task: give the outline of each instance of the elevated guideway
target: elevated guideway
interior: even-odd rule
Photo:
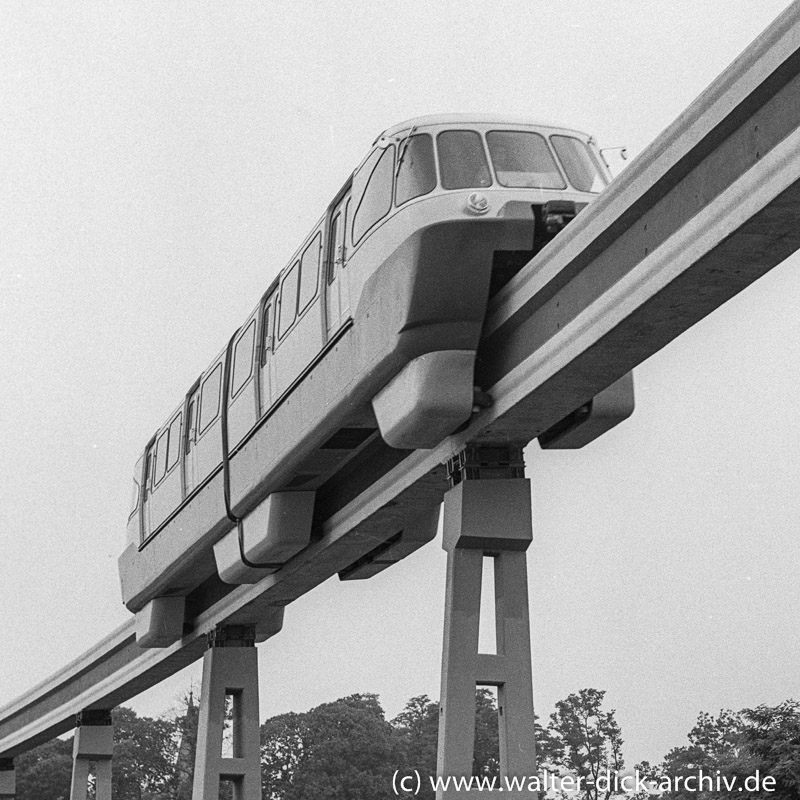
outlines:
[[[282,607],[371,552],[395,528],[386,524],[406,507],[441,499],[448,485],[443,463],[468,445],[530,441],[610,385],[800,247],[800,1],[789,7],[599,198],[501,290],[490,305],[479,354],[478,381],[494,402],[475,416],[467,428],[441,442],[434,450],[412,452],[325,520],[322,538],[260,583],[236,587],[194,616],[192,629],[170,648],[142,650],[136,645],[133,620],[26,695],[0,709],[0,758],[9,758],[73,727],[75,714],[86,709],[109,709],[150,687],[204,655],[207,634],[219,626],[277,618]]]

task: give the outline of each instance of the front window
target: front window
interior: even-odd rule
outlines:
[[[442,186],[446,189],[481,188],[491,185],[492,181],[480,135],[474,131],[461,130],[439,133],[437,140]]]
[[[573,187],[577,190],[596,193],[600,192],[608,184],[596,160],[594,154],[586,144],[576,137],[561,135],[552,135],[551,141]]]
[[[371,173],[356,210],[353,225],[352,237],[354,244],[358,243],[369,230],[380,220],[389,213],[391,208],[394,165],[394,145],[382,151],[375,151],[379,156]],[[369,162],[362,169],[366,169]]]
[[[399,206],[410,200],[430,192],[436,187],[436,174],[431,135],[426,134],[417,134],[407,139],[405,143],[401,144],[395,191],[395,204]]]
[[[502,185],[508,187],[550,189],[562,189],[567,188],[543,136],[535,132],[512,131],[492,131],[487,134],[487,141],[492,161],[498,181]]]

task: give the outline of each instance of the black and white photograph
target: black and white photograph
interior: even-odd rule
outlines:
[[[497,796],[510,800],[799,800],[800,772],[800,0],[472,0],[429,2],[4,0],[0,5],[0,536],[0,800],[448,800]]]

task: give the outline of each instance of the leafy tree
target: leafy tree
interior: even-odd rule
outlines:
[[[487,689],[481,688],[476,691],[476,713],[475,740],[473,760],[473,775],[491,777],[499,776],[499,741],[498,710],[494,695]]]
[[[649,761],[645,760],[635,764],[635,773],[650,787],[646,790],[641,790],[626,794],[627,800],[654,800],[659,797],[664,797],[659,791],[659,786],[664,777],[663,766],[658,764],[651,764]]]
[[[775,707],[761,706],[739,712],[723,711],[716,717],[702,712],[689,735],[689,745],[675,748],[668,753],[661,767],[662,776],[670,779],[669,789],[664,795],[674,800],[716,800],[720,798],[794,800],[800,796],[800,702],[789,700]],[[746,780],[757,773],[763,778],[772,777],[776,783],[765,790],[762,785],[757,790],[748,787]],[[685,785],[686,778],[692,776],[696,781],[701,773],[712,778],[712,783],[695,792],[696,784],[691,784],[689,792]]]
[[[432,702],[427,695],[421,695],[410,698],[403,711],[391,722],[403,743],[405,758],[404,762],[395,766],[407,775],[413,770],[417,770],[422,778],[418,797],[422,800],[433,800],[435,795],[428,780],[428,776],[435,776],[437,763],[439,708],[438,703]]]
[[[376,695],[356,694],[331,703],[323,704],[302,715],[287,715],[267,721],[262,728],[262,753],[266,755],[264,795],[270,800],[338,800],[342,798],[393,798],[391,780],[393,772],[403,755],[402,743],[394,729],[386,720]]]
[[[409,699],[405,708],[391,723],[405,740],[407,764],[424,776],[436,774],[439,718],[439,705],[429,699],[426,694]],[[496,702],[491,692],[483,687],[476,690],[475,742],[473,760],[473,776],[496,776],[499,772],[499,734]]]
[[[740,745],[762,776],[766,774],[775,778],[775,791],[768,794],[776,800],[786,800],[800,798],[800,702],[788,700],[775,707],[761,705],[754,709],[746,709],[742,713],[745,723],[742,730]],[[758,796],[766,796],[763,791]]]
[[[121,707],[113,710],[114,734],[114,756],[112,762],[112,790],[115,800],[172,800],[174,793],[175,758],[177,753],[176,724],[168,719],[139,718],[132,709]],[[73,763],[71,738],[65,741],[57,739],[20,756],[16,761],[18,800],[65,800],[69,798]]]
[[[419,695],[410,699],[403,710],[391,723],[405,741],[406,749],[406,762],[411,768],[419,770],[421,774],[435,775],[438,741],[439,706],[426,695]]]
[[[601,792],[597,780],[608,772],[613,775],[623,768],[622,743],[621,730],[614,717],[615,711],[603,711],[601,706],[606,692],[588,688],[571,695],[557,703],[548,728],[549,735],[542,741],[542,748],[553,767],[582,778],[583,796],[588,800],[607,800],[613,793],[612,786]]]
[[[698,717],[697,723],[688,735],[689,745],[672,749],[665,758],[661,768],[662,777],[670,777],[673,786],[681,786],[687,777],[697,776],[702,772],[713,776],[719,768],[726,776],[731,774],[739,757],[737,742],[742,723],[741,714],[722,710],[717,718],[703,711]],[[691,796],[695,798],[716,796],[705,792],[687,792],[680,788],[673,792],[669,792],[666,796],[677,799]]]
[[[431,701],[427,695],[412,697],[402,712],[391,722],[404,741],[406,771],[417,769],[423,779],[418,796],[422,800],[429,800],[435,796],[427,777],[436,775],[438,742],[439,704]],[[482,688],[476,691],[476,718],[473,775],[496,776],[499,771],[499,739],[497,705],[491,692]]]
[[[563,746],[560,737],[552,729],[550,725],[546,728],[540,724],[538,716],[534,715],[534,732],[537,766],[540,771],[545,770],[552,772],[557,772],[563,756]]]
[[[291,788],[306,757],[311,742],[306,723],[306,715],[291,712],[267,719],[261,727],[261,754],[262,792],[264,800],[282,799]]]
[[[112,714],[115,741],[113,765],[112,790],[115,800],[171,800],[173,794],[178,743],[175,722],[165,718],[155,719],[137,716],[133,710],[120,706]]]
[[[68,800],[70,792],[73,759],[72,755],[73,739],[65,740],[55,739],[21,755],[15,760],[17,793],[17,800]]]

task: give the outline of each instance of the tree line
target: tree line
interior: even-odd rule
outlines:
[[[437,703],[422,695],[410,699],[401,713],[388,721],[376,694],[354,694],[300,713],[291,712],[268,718],[260,728],[263,800],[379,800],[395,798],[391,779],[396,770],[435,776],[439,713]],[[721,712],[716,716],[702,712],[684,745],[671,749],[660,764],[640,763],[632,766],[653,781],[649,795],[628,793],[640,800],[650,795],[668,800],[720,800],[724,798],[788,800],[800,799],[800,703],[790,700],[777,706]],[[113,794],[114,800],[190,800],[198,717],[198,705],[189,693],[179,712],[157,718],[140,716],[125,706],[114,710]],[[623,738],[613,710],[603,709],[604,691],[583,689],[558,702],[546,726],[537,721],[535,734],[539,767],[554,774],[580,776],[583,782],[578,794],[555,791],[555,795],[583,800],[608,800],[621,792],[597,779],[604,775],[624,773]],[[68,800],[72,765],[72,740],[54,740],[17,758],[17,800]],[[499,775],[499,749],[496,700],[489,690],[476,691],[476,730],[473,775],[490,777]],[[769,787],[746,788],[746,778],[757,773],[774,779]],[[702,773],[715,778],[714,786],[698,787],[685,779]],[[429,800],[435,795],[425,780],[417,797]],[[230,796],[230,787],[221,787],[221,799]]]

